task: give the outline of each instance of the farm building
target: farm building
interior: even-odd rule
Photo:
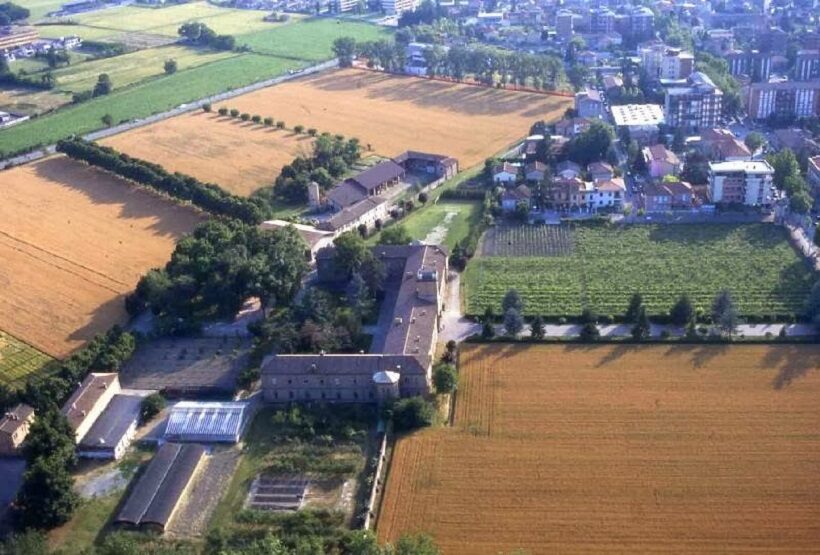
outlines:
[[[172,408],[169,415],[165,435],[165,439],[170,441],[218,443],[236,443],[239,439],[248,420],[247,415],[248,404],[244,402],[211,402],[181,401]]]
[[[30,427],[34,420],[35,416],[34,409],[28,405],[22,404],[18,405],[6,413],[0,421],[0,455],[5,456],[12,456],[17,454],[21,445],[27,436]]]
[[[394,158],[394,162],[400,165],[408,172],[420,172],[434,175],[438,178],[450,179],[458,173],[458,161],[454,158],[450,156],[412,151],[407,151]]]
[[[142,397],[131,395],[118,394],[114,396],[108,405],[81,440],[78,446],[78,456],[87,458],[112,459],[116,460],[120,459],[130,444],[135,434],[139,418]]]
[[[118,373],[91,373],[85,378],[62,408],[62,412],[75,432],[76,441],[81,440],[88,432],[96,420],[102,413],[116,394],[121,390]]]
[[[335,186],[328,194],[329,203],[334,210],[341,210],[368,197],[372,197],[384,192],[392,186],[398,184],[404,177],[405,171],[402,166],[391,160],[386,160],[360,173],[354,177],[348,178]]]
[[[385,220],[388,214],[388,204],[385,199],[378,197],[368,197],[362,200],[344,208],[325,221],[321,222],[318,226],[320,229],[332,232],[334,237],[342,233],[356,229],[360,225],[365,225],[369,229],[375,226],[376,220]]]
[[[181,499],[192,480],[205,454],[205,448],[200,445],[182,445],[174,443],[166,443],[158,451],[132,489],[130,495],[115,519],[115,523],[126,526],[152,528],[164,531],[172,519]]]
[[[447,254],[440,247],[420,245],[374,247],[374,254],[383,262],[387,274],[385,299],[394,299],[389,320],[390,324],[383,334],[375,338],[369,354],[270,355],[262,362],[262,384],[265,401],[272,402],[324,400],[336,402],[373,403],[392,397],[425,394],[429,392],[434,351],[439,329],[439,320],[443,305],[447,271]],[[332,249],[326,249],[317,255],[317,267],[320,281],[333,282],[344,278],[336,274]]]

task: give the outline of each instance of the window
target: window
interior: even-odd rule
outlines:
[[[354,395],[354,399],[358,399],[358,393],[356,392],[354,392],[353,397]]]
[[[292,384],[292,380],[290,379],[289,378],[287,383],[290,384],[288,385]]]
[[[324,391],[322,392],[321,393],[321,398],[323,401],[326,397],[326,395]]]
[[[336,394],[336,398],[339,400],[343,399],[342,398],[342,396],[341,392],[337,392]]]
[[[294,393],[295,392],[291,391],[289,393],[289,398],[292,399],[294,398]]]
[[[278,399],[278,392],[274,392],[273,397],[275,398],[273,399]]]

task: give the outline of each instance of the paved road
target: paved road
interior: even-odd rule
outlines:
[[[327,70],[338,66],[338,60],[334,59],[287,74],[266,80],[187,103],[166,111],[146,117],[96,131],[83,136],[86,140],[93,141],[112,136],[133,129],[141,127],[169,118],[199,109],[206,103],[216,103],[267,87],[275,85],[307,75]],[[0,162],[0,170],[10,166],[20,165],[37,160],[55,153],[55,145],[50,145]]]

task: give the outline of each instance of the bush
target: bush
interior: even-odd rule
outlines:
[[[212,110],[212,104],[207,102],[202,105],[202,110],[207,113],[210,113]]]
[[[434,370],[433,380],[436,390],[439,394],[450,393],[454,392],[457,386],[458,378],[455,366],[445,363],[439,363]]]
[[[296,125],[293,130],[297,134],[301,134],[304,132],[305,128],[303,125]]]
[[[140,410],[140,424],[145,424],[156,416],[165,406],[165,399],[158,393],[153,393],[142,400]]]
[[[594,342],[600,339],[600,332],[597,326],[594,322],[588,322],[583,325],[579,337],[579,339],[584,342]]]
[[[430,402],[421,397],[417,396],[398,400],[392,405],[392,418],[395,430],[399,432],[410,431],[420,428],[430,426],[433,421],[435,413],[435,408]]]
[[[261,116],[259,115],[254,115],[250,118],[253,123],[260,124],[262,120]]]
[[[229,112],[227,108],[223,107],[222,107],[218,109],[218,113],[220,116],[224,116],[228,115]]]
[[[240,114],[239,110],[237,109],[231,109],[229,112],[231,117],[235,118],[239,116]]]
[[[243,113],[239,116],[241,120],[246,122],[250,120],[251,119],[251,115],[248,113]]]

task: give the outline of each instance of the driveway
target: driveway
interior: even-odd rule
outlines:
[[[452,340],[459,342],[474,334],[480,333],[481,329],[481,325],[467,318],[462,314],[461,307],[461,298],[460,273],[451,270],[448,275],[447,289],[445,305],[444,311],[441,320],[441,327],[439,337],[440,341],[445,342]]]

